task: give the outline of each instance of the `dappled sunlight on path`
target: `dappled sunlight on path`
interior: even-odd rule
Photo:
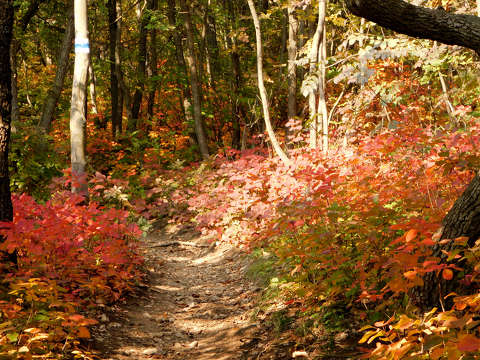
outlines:
[[[226,244],[216,246],[201,238],[191,229],[177,229],[172,226],[153,233],[145,240],[147,261],[150,274],[150,282],[143,292],[132,299],[124,306],[113,309],[103,317],[103,322],[98,328],[95,335],[97,346],[103,354],[101,358],[105,360],[150,359],[193,359],[197,360],[250,359],[245,345],[260,331],[256,324],[250,321],[251,313],[259,288],[245,277],[248,261],[241,252]]]

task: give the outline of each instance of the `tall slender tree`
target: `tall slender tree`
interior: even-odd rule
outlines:
[[[86,138],[86,116],[85,112],[86,88],[89,60],[89,42],[88,38],[87,5],[86,0],[74,0],[75,36],[75,63],[73,79],[70,116],[71,161],[72,175],[72,191],[84,195],[88,195],[88,189],[86,179],[86,156],[85,152]]]
[[[74,25],[73,4],[73,0],[71,0],[69,6],[67,13],[67,21],[65,31],[60,49],[59,50],[55,78],[51,87],[48,91],[43,105],[42,114],[38,125],[41,130],[48,133],[55,112],[56,106],[60,97],[64,85],[64,81],[69,68],[69,56],[71,51],[74,35]]]
[[[201,155],[204,160],[208,159],[209,155],[207,139],[203,125],[201,107],[200,83],[198,76],[198,68],[197,59],[195,54],[194,37],[194,31],[192,23],[190,6],[187,6],[186,0],[179,0],[180,8],[184,15],[184,22],[187,40],[186,57],[190,74],[190,79],[193,102],[193,114],[195,131]]]
[[[255,27],[257,55],[257,68],[258,86],[261,98],[265,124],[269,138],[275,152],[286,165],[290,165],[292,163],[281,147],[276,138],[270,119],[269,105],[263,77],[263,51],[260,23],[253,0],[247,0],[251,13]]]
[[[146,7],[141,7],[140,1],[138,4],[139,8],[137,12],[139,19],[139,36],[138,43],[137,66],[137,78],[132,105],[132,118],[130,119],[128,124],[129,130],[133,130],[136,128],[139,118],[141,105],[145,86],[147,55],[147,44],[148,28],[151,13],[153,6],[153,0],[146,0]]]
[[[297,114],[296,102],[297,80],[297,70],[295,61],[297,56],[297,46],[298,24],[298,20],[296,16],[295,5],[295,1],[290,0],[287,11],[288,11],[288,43],[287,47],[288,57],[287,71],[288,85],[288,119],[290,120],[294,119]]]
[[[120,92],[118,77],[119,71],[117,61],[116,62],[118,48],[117,44],[118,34],[117,36],[118,29],[117,0],[108,0],[107,5],[109,29],[109,51],[110,73],[110,85],[111,107],[111,117],[113,138],[115,138],[119,129],[118,125],[120,120],[119,107],[119,90]]]

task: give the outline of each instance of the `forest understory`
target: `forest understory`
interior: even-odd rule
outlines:
[[[0,0],[0,360],[228,360],[280,359],[465,360],[480,359],[480,5],[478,0]]]

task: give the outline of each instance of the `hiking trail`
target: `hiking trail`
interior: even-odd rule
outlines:
[[[101,359],[107,360],[150,359],[177,359],[214,360],[254,359],[259,358],[259,351],[251,351],[259,341],[261,330],[257,324],[251,322],[251,311],[261,289],[245,276],[249,261],[242,252],[229,244],[212,244],[203,238],[190,227],[181,227],[171,224],[161,229],[153,232],[146,237],[144,243],[149,282],[143,290],[134,294],[122,305],[116,305],[98,317],[100,322],[94,334],[95,346],[101,353]]]

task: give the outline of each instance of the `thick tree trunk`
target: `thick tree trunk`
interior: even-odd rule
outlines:
[[[45,99],[40,120],[38,124],[39,129],[44,132],[48,132],[55,113],[56,106],[60,97],[63,87],[65,78],[69,68],[69,55],[71,51],[74,34],[73,3],[71,1],[67,16],[67,22],[66,27],[58,57],[55,78],[54,82],[49,90],[48,90],[46,99]]]
[[[72,179],[72,192],[87,196],[88,194],[88,188],[86,180],[85,134],[86,126],[85,102],[86,98],[86,87],[89,59],[89,46],[87,24],[87,7],[86,0],[74,0],[75,30],[75,63],[73,79],[71,104],[70,121],[71,155]]]
[[[13,221],[13,210],[11,198],[8,162],[10,135],[12,93],[11,92],[11,77],[10,50],[13,33],[13,25],[14,13],[12,0],[4,0],[0,2],[0,221]],[[16,262],[16,253],[9,257],[14,262]],[[0,237],[0,241],[5,240]]]
[[[269,105],[263,77],[263,55],[261,33],[260,24],[253,0],[247,0],[253,20],[255,28],[257,53],[257,68],[258,86],[261,98],[264,116],[265,125],[272,145],[275,152],[286,165],[290,165],[292,163],[280,146],[277,140],[270,120]]]
[[[480,18],[472,15],[453,14],[446,12],[442,9],[430,9],[412,5],[402,0],[346,0],[347,7],[353,13],[387,28],[410,36],[438,41],[446,44],[462,46],[480,52]],[[442,239],[452,239],[462,236],[468,237],[470,247],[480,236],[480,178],[477,174],[456,202],[443,221]],[[454,281],[446,281],[433,272],[424,277],[424,286],[413,289],[412,294],[415,302],[424,309],[437,305],[443,301],[443,297],[453,289],[457,290],[459,284]],[[452,246],[451,242],[445,245],[437,244],[434,248],[434,254],[446,261],[445,256],[442,250],[448,251]]]
[[[414,37],[435,40],[450,45],[457,45],[472,49],[478,53],[480,50],[480,18],[473,15],[459,14],[449,13],[442,9],[431,9],[413,5],[401,0],[345,0],[348,9],[355,15],[359,16],[391,30]]]
[[[477,174],[460,197],[457,200],[443,220],[443,226],[441,239],[454,239],[458,237],[469,237],[468,244],[471,248],[480,237],[480,176]],[[413,289],[412,293],[413,301],[425,310],[442,303],[445,296],[454,291],[460,294],[465,290],[460,288],[458,283],[452,280],[448,281],[444,280],[440,275],[435,272],[430,272],[424,278],[424,286]],[[441,258],[444,263],[447,257],[443,251],[450,251],[454,243],[451,242],[443,245],[438,244],[434,246],[433,255]]]
[[[194,40],[193,31],[190,8],[187,5],[185,0],[179,0],[180,6],[185,18],[185,22],[184,22],[187,38],[187,48],[186,57],[190,73],[190,78],[193,101],[193,112],[195,132],[202,157],[205,161],[209,158],[208,145],[207,140],[203,126],[202,121],[201,107],[200,86],[197,70],[197,60],[195,54]]]

